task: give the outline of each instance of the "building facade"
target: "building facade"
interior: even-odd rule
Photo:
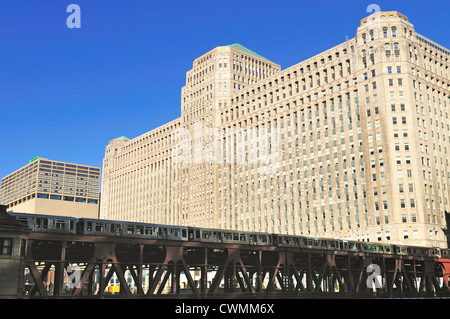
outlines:
[[[1,179],[0,198],[0,204],[7,206],[7,210],[16,212],[92,218],[98,218],[99,214],[100,196],[100,181],[101,173],[100,168],[96,167],[50,160],[43,158],[34,158],[25,166],[5,177]]]
[[[365,241],[378,241],[402,244],[446,247],[445,228],[445,213],[450,211],[450,142],[450,50],[417,33],[407,17],[397,12],[378,12],[362,20],[354,38],[284,70],[280,66],[237,44],[215,49],[195,60],[182,89],[181,118],[132,140],[117,139],[110,142],[106,149],[103,168],[102,217],[108,218],[220,228],[340,238]]]

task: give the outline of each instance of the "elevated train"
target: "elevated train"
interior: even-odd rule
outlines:
[[[450,249],[419,247],[355,241],[338,239],[332,239],[302,236],[275,234],[229,230],[212,229],[182,226],[173,226],[143,223],[59,216],[42,215],[10,212],[9,214],[26,223],[32,232],[59,233],[82,235],[153,239],[181,241],[207,242],[212,243],[231,243],[245,245],[256,245],[286,247],[296,247],[310,249],[316,249],[387,254],[392,254],[410,256],[430,257],[450,259]]]

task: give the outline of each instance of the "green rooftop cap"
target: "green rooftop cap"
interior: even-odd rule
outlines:
[[[228,45],[228,47],[232,48],[247,54],[252,55],[255,57],[262,59],[271,63],[275,63],[268,59],[256,53],[241,45],[241,44],[236,43],[234,44]]]
[[[124,136],[120,136],[122,137],[116,138],[117,141],[117,139],[126,140],[130,140],[130,139]]]

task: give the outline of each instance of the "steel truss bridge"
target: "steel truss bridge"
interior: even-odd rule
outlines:
[[[428,257],[400,256],[396,255],[287,247],[243,245],[237,244],[215,243],[94,236],[31,232],[29,236],[25,260],[27,277],[32,283],[28,292],[29,297],[52,297],[107,298],[111,296],[127,298],[150,298],[154,297],[171,298],[225,298],[229,297],[282,298],[300,298],[397,297],[450,297],[449,281],[450,269],[450,260]],[[113,277],[119,283],[114,296],[108,283]]]

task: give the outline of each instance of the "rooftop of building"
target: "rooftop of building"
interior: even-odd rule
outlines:
[[[409,18],[404,15],[396,11],[379,11],[379,6],[375,5],[372,6],[374,7],[369,6],[367,11],[370,12],[369,10],[371,10],[375,12],[361,20],[360,26],[362,26],[367,23],[371,21],[371,19],[375,19],[375,15],[380,15],[381,20],[382,19],[389,18],[400,18],[408,22],[409,22]]]
[[[226,46],[236,50],[237,50],[246,54],[251,55],[255,57],[266,61],[270,63],[274,63],[274,62],[268,59],[253,51],[245,47],[238,43],[236,43],[234,44],[228,45]]]

